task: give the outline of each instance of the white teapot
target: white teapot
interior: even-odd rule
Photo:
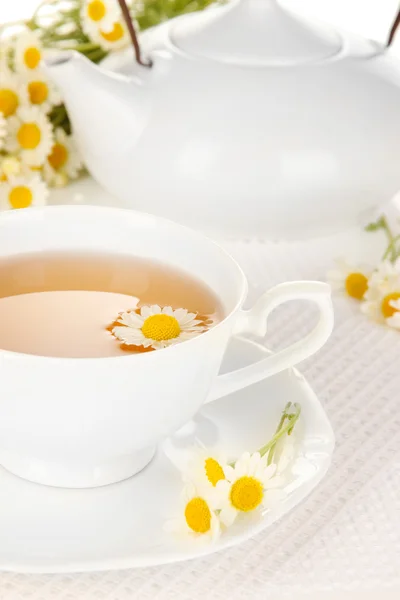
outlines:
[[[309,23],[280,7],[274,0],[236,0],[226,5],[175,18],[145,33],[143,39],[145,55],[153,62],[151,68],[125,61],[118,73],[94,65],[78,53],[70,52],[47,62],[48,72],[61,88],[86,165],[95,179],[129,207],[158,214],[209,232],[240,236],[299,237],[334,232],[355,224],[365,214],[393,195],[400,187],[400,63],[380,44],[345,35]]]

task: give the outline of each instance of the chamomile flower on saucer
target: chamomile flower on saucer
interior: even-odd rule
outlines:
[[[61,187],[60,180],[68,182],[68,179],[73,179],[77,177],[83,165],[82,161],[73,137],[66,134],[62,128],[57,128],[54,133],[54,142],[50,152],[43,166],[43,175],[46,182],[57,187]]]
[[[220,535],[221,531],[219,519],[214,509],[212,501],[205,495],[193,484],[189,483],[184,488],[182,496],[181,514],[177,519],[172,519],[166,523],[164,527],[165,531],[175,534],[179,536],[197,539],[207,542],[212,541],[216,541]]]
[[[81,13],[81,18],[82,28],[88,36],[92,38],[92,33],[97,31],[100,29],[105,32],[109,32],[112,31],[114,24],[118,19],[120,13],[117,0],[84,0],[82,4]]]
[[[121,313],[116,321],[122,325],[113,328],[112,333],[117,339],[128,345],[141,346],[145,348],[161,349],[174,344],[188,340],[202,333],[205,329],[201,321],[196,319],[197,314],[188,312],[186,309],[180,308],[175,310],[170,307],[166,307],[162,308],[156,304],[152,306],[143,306],[139,312],[133,311]]]
[[[225,458],[204,448],[194,448],[191,452],[188,460],[182,475],[184,481],[194,482],[198,488],[204,490],[215,489],[218,482],[225,479],[225,470],[228,465]]]
[[[327,275],[328,281],[334,290],[338,290],[357,300],[362,300],[368,288],[368,280],[373,270],[367,266],[357,266],[349,264],[344,260],[340,259],[336,261],[336,269],[329,271]]]
[[[385,323],[390,326],[397,328],[399,316],[400,284],[400,277],[399,262],[394,265],[387,264],[381,265],[371,278],[369,283],[369,287],[361,307],[362,312],[378,323]]]
[[[13,73],[1,65],[0,74],[0,113],[2,113],[4,118],[8,118],[13,116],[21,106],[24,106],[28,104],[28,96],[26,87],[21,80]]]
[[[29,100],[32,105],[38,106],[47,112],[55,105],[61,104],[62,99],[57,89],[47,78],[42,71],[36,69],[35,71],[26,76],[26,86]]]
[[[8,180],[0,183],[0,210],[27,208],[33,206],[41,206],[45,205],[48,194],[48,188],[37,173],[26,177],[16,177],[10,176]]]
[[[16,38],[14,49],[15,53],[14,58],[15,68],[17,73],[30,73],[38,68],[43,57],[43,47],[41,42],[39,33],[28,30],[19,34]]]
[[[120,18],[113,23],[110,30],[105,30],[102,26],[90,33],[90,39],[106,50],[118,50],[126,47],[130,44],[130,40],[125,22]]]
[[[249,512],[272,503],[283,495],[275,489],[282,483],[280,478],[275,483],[273,479],[277,469],[275,464],[267,465],[267,454],[262,458],[258,452],[250,454],[246,451],[236,462],[234,466],[225,468],[226,479],[219,481],[216,486],[216,492],[214,498],[215,506],[220,510],[219,517],[222,524],[228,527],[233,523],[239,514]]]
[[[53,137],[52,126],[45,114],[37,107],[23,107],[17,111],[16,115],[10,118],[8,122],[9,132],[5,147],[10,152],[19,153],[22,162],[29,166],[37,167],[43,164],[46,158],[49,154],[53,145]]]

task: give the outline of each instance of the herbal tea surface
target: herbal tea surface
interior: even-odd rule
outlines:
[[[132,256],[92,253],[65,253],[54,252],[26,254],[0,260],[0,349],[44,356],[63,357],[107,357],[154,350],[199,335],[223,318],[221,304],[212,290],[193,276],[164,263]]]

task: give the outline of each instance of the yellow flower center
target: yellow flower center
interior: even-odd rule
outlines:
[[[106,9],[104,3],[100,0],[94,0],[88,4],[87,7],[87,14],[90,19],[96,22],[100,21],[105,15],[106,13]]]
[[[9,195],[9,202],[12,208],[17,209],[26,208],[30,206],[32,202],[33,198],[32,192],[28,187],[24,186],[15,186],[11,191]]]
[[[399,300],[400,298],[400,292],[394,292],[385,296],[381,304],[381,309],[383,316],[385,319],[391,317],[394,313],[398,312],[398,309],[394,308],[390,303],[392,301]]]
[[[41,59],[41,54],[40,50],[36,47],[30,47],[25,50],[23,59],[26,66],[30,69],[35,69],[38,65]]]
[[[195,497],[188,502],[185,509],[185,517],[187,525],[194,532],[203,534],[208,532],[211,527],[211,513],[207,503],[202,497]]]
[[[100,31],[101,36],[107,41],[111,42],[115,42],[121,39],[124,35],[124,30],[121,24],[117,22],[113,24],[113,29],[109,32]]]
[[[14,114],[18,107],[19,103],[19,99],[17,94],[13,90],[2,88],[4,89],[0,89],[0,112],[3,112],[4,117],[8,117]]]
[[[263,486],[257,479],[248,476],[244,476],[240,478],[232,485],[230,493],[230,499],[232,506],[238,510],[247,512],[253,510],[259,506],[263,498]]]
[[[41,139],[41,132],[39,127],[34,123],[25,123],[18,129],[17,137],[19,144],[22,148],[27,150],[36,148],[39,144]]]
[[[210,483],[214,486],[221,480],[225,479],[225,475],[223,469],[219,463],[215,459],[210,457],[205,460],[205,470],[206,476]]]
[[[361,273],[356,272],[349,274],[345,281],[345,287],[346,291],[349,296],[358,300],[361,300],[368,288],[368,280],[366,276]]]
[[[41,104],[45,102],[48,97],[49,91],[48,87],[46,83],[42,81],[33,81],[28,84],[28,89],[30,100],[32,104]]]
[[[3,172],[0,176],[0,182],[2,182],[7,181],[7,177]]]
[[[142,332],[145,337],[157,341],[170,340],[178,337],[181,331],[179,324],[176,318],[172,316],[164,314],[155,314],[146,319],[142,327]]]
[[[68,151],[64,145],[59,143],[54,144],[50,154],[48,157],[48,160],[53,169],[57,170],[64,166],[68,158]]]

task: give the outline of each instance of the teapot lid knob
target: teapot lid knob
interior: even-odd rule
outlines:
[[[179,49],[194,56],[215,60],[226,63],[252,66],[283,65],[293,65],[324,60],[336,54],[341,50],[342,42],[339,35],[327,27],[310,22],[284,9],[274,0],[235,0],[227,5],[222,6],[213,6],[201,13],[196,13],[179,18],[171,26],[170,34],[171,40]]]

